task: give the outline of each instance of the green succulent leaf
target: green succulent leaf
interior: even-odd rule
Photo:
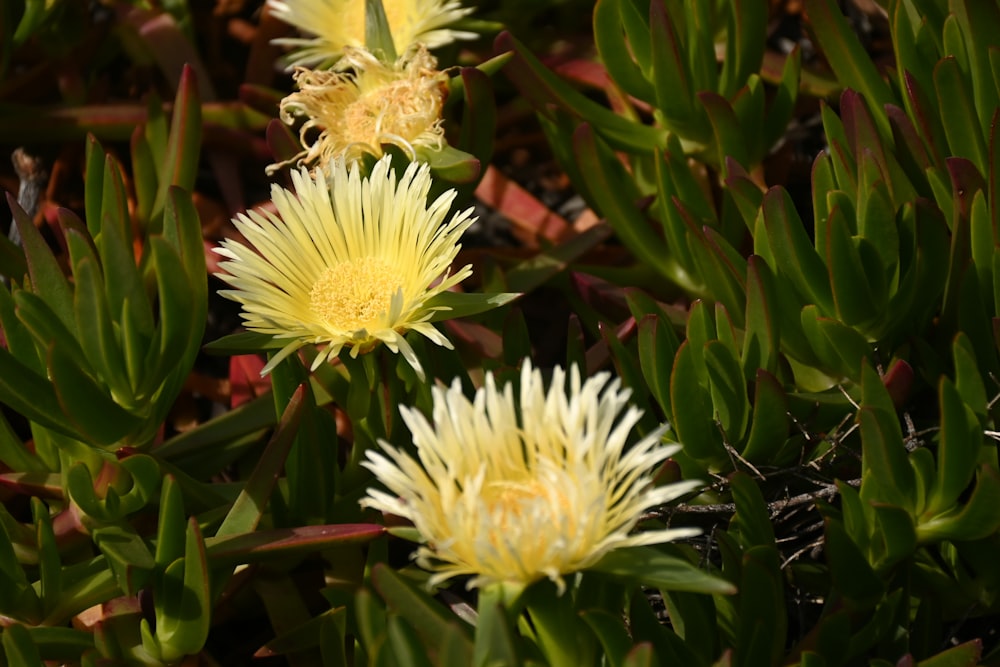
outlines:
[[[674,361],[673,371],[670,378],[671,411],[674,417],[673,427],[676,431],[678,440],[684,443],[686,454],[699,461],[724,465],[729,461],[714,423],[711,398],[700,377],[704,372],[696,357],[695,348],[690,339],[681,344]]]
[[[881,75],[850,26],[834,0],[805,0],[805,11],[822,50],[841,84],[859,91],[873,108],[883,108],[885,104],[894,102],[890,89],[883,80]],[[880,115],[879,129],[883,136],[890,136],[888,122]]]
[[[144,423],[142,418],[131,413],[118,404],[107,392],[105,388],[88,374],[58,343],[53,343],[49,348],[48,366],[57,398],[63,412],[91,445],[103,447],[118,447],[133,433],[139,430]]]
[[[697,567],[681,557],[666,553],[656,548],[640,546],[618,549],[608,553],[587,570],[595,571],[632,584],[640,584],[673,591],[684,591],[727,595],[735,592],[735,588],[730,582]]]
[[[637,123],[617,114],[574,90],[544,66],[519,42],[505,31],[497,38],[495,46],[497,52],[512,51],[514,55],[505,67],[505,72],[526,99],[536,108],[545,109],[552,105],[571,112],[583,121],[592,124],[614,147],[643,151],[656,147],[663,148],[666,140],[666,131]]]
[[[643,15],[635,4],[626,0],[599,0],[595,3],[593,24],[595,44],[610,77],[627,93],[648,103],[654,103],[655,91],[649,79],[651,45],[650,41],[648,17]]]
[[[523,295],[519,292],[507,293],[465,293],[446,291],[435,295],[425,303],[425,308],[436,310],[429,320],[433,322],[471,316],[501,307],[513,301]]]

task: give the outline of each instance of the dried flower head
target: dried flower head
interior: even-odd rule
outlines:
[[[417,551],[417,563],[433,572],[431,586],[459,575],[472,575],[469,588],[499,583],[528,584],[547,576],[563,588],[562,575],[588,568],[613,549],[664,542],[699,533],[696,529],[668,529],[632,533],[642,513],[698,487],[695,481],[653,487],[650,472],[679,448],[661,443],[665,427],[627,448],[627,437],[642,413],[633,406],[622,414],[631,393],[605,372],[583,381],[575,365],[568,375],[557,367],[547,393],[540,372],[526,362],[521,373],[520,401],[515,401],[512,384],[498,390],[490,374],[472,402],[465,397],[457,379],[449,389],[434,387],[433,425],[417,410],[401,407],[401,415],[411,431],[419,460],[382,441],[382,453],[369,450],[365,464],[391,493],[371,488],[361,504],[411,520],[425,542]]]
[[[441,346],[452,345],[429,321],[436,309],[427,302],[472,274],[469,265],[450,275],[448,271],[460,248],[459,239],[473,221],[470,208],[445,220],[456,193],[451,189],[428,204],[431,178],[427,165],[410,164],[398,182],[387,155],[376,163],[369,177],[362,177],[356,164],[349,168],[340,160],[331,165],[329,176],[319,169],[313,177],[304,169],[292,173],[294,192],[272,185],[272,197],[277,213],[250,211],[233,220],[250,245],[227,239],[216,252],[228,259],[219,265],[226,271],[218,276],[234,288],[219,293],[242,304],[245,328],[290,341],[264,368],[268,373],[278,361],[306,344],[327,344],[312,364],[314,369],[348,346],[353,357],[383,343],[394,352],[400,352],[422,377],[421,363],[403,336],[409,330],[418,332]]]
[[[343,157],[350,163],[367,153],[381,157],[383,144],[394,144],[405,151],[415,161],[418,149],[440,150],[444,144],[441,114],[445,95],[445,75],[434,69],[436,62],[422,46],[409,52],[392,65],[386,65],[363,49],[347,48],[344,58],[353,66],[349,72],[317,71],[300,68],[294,74],[299,90],[282,100],[280,107],[281,120],[292,125],[299,116],[307,118],[298,132],[304,150],[289,160],[270,167],[270,172],[287,163],[296,162],[310,166],[327,164]]]
[[[365,47],[365,0],[268,0],[268,4],[274,16],[313,37],[275,39],[274,43],[294,47],[290,60],[290,65],[312,67],[339,60],[345,47]],[[450,43],[458,39],[473,39],[477,34],[446,27],[473,11],[472,8],[463,8],[458,0],[384,0],[383,7],[396,51],[402,53],[419,43],[431,49]]]

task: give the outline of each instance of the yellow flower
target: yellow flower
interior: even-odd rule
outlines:
[[[268,0],[268,4],[274,16],[314,38],[284,38],[272,40],[276,43],[297,48],[290,58],[291,65],[314,67],[340,58],[345,47],[365,47],[365,0]],[[459,39],[473,39],[477,34],[446,27],[472,12],[473,8],[463,8],[458,0],[382,0],[386,17],[396,51],[402,53],[419,43],[433,49]]]
[[[563,575],[588,568],[613,549],[658,543],[699,533],[697,529],[666,529],[632,533],[643,512],[674,499],[698,486],[696,481],[653,487],[651,472],[679,448],[661,443],[665,426],[628,448],[626,439],[642,413],[633,406],[622,413],[631,393],[605,372],[583,381],[575,365],[568,374],[556,367],[549,392],[545,392],[541,373],[526,362],[521,371],[519,403],[510,384],[498,391],[490,374],[472,402],[465,397],[457,379],[448,390],[434,386],[433,426],[420,412],[402,406],[401,415],[411,432],[418,459],[381,441],[382,453],[369,450],[365,464],[391,493],[370,488],[362,505],[410,519],[425,543],[417,550],[417,564],[434,573],[428,582],[432,586],[459,575],[472,575],[468,588],[500,584],[527,585],[546,576],[563,589]]]
[[[277,213],[253,211],[237,216],[233,222],[252,247],[227,239],[215,251],[225,257],[219,277],[234,287],[219,293],[242,304],[245,328],[290,341],[264,368],[263,373],[270,372],[279,361],[306,344],[327,344],[313,362],[313,370],[348,346],[353,357],[383,342],[392,352],[401,353],[422,378],[422,367],[403,333],[415,330],[437,344],[451,348],[450,342],[428,321],[436,311],[427,301],[471,275],[470,265],[449,276],[449,268],[460,248],[459,239],[473,221],[470,208],[444,222],[456,193],[451,189],[428,203],[431,180],[428,166],[411,163],[398,181],[388,155],[376,163],[369,177],[362,177],[356,164],[348,169],[341,160],[332,164],[328,175],[319,169],[313,177],[304,169],[292,173],[294,192],[272,185],[272,197]]]
[[[300,68],[293,74],[300,90],[283,99],[280,105],[281,120],[292,125],[297,117],[308,118],[298,132],[304,150],[288,161],[269,167],[270,172],[285,164],[296,161],[307,166],[327,164],[344,156],[349,163],[367,153],[377,156],[383,155],[382,144],[394,144],[407,152],[412,160],[416,162],[418,148],[440,150],[444,144],[441,114],[445,95],[445,76],[436,70],[434,58],[422,46],[409,51],[393,65],[385,65],[363,49],[347,48],[344,57],[354,67],[352,72],[316,71]]]

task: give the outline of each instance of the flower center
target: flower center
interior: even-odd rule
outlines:
[[[325,269],[314,284],[310,293],[310,307],[333,328],[350,331],[370,328],[375,320],[381,315],[389,312],[393,296],[401,287],[403,280],[400,272],[382,258],[369,256],[347,261]]]
[[[424,132],[433,128],[435,121],[440,117],[441,97],[437,91],[427,89],[427,85],[420,80],[402,79],[362,94],[345,109],[343,118],[344,134],[349,141],[363,143],[377,147],[379,143],[396,143],[391,140],[396,137],[412,143]]]
[[[513,525],[528,525],[539,520],[546,523],[550,521],[559,521],[563,518],[561,510],[568,510],[565,496],[557,489],[547,489],[537,478],[521,482],[507,481],[489,483],[484,490],[484,499],[490,513],[498,522],[500,528],[505,529]]]

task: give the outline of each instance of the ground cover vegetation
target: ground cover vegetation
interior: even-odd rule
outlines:
[[[14,1],[0,5],[0,146],[13,160],[0,174],[11,216],[0,250],[0,665],[403,665],[967,666],[1000,664],[1000,428],[1000,1],[981,0],[558,0],[550,3],[431,0]]]

